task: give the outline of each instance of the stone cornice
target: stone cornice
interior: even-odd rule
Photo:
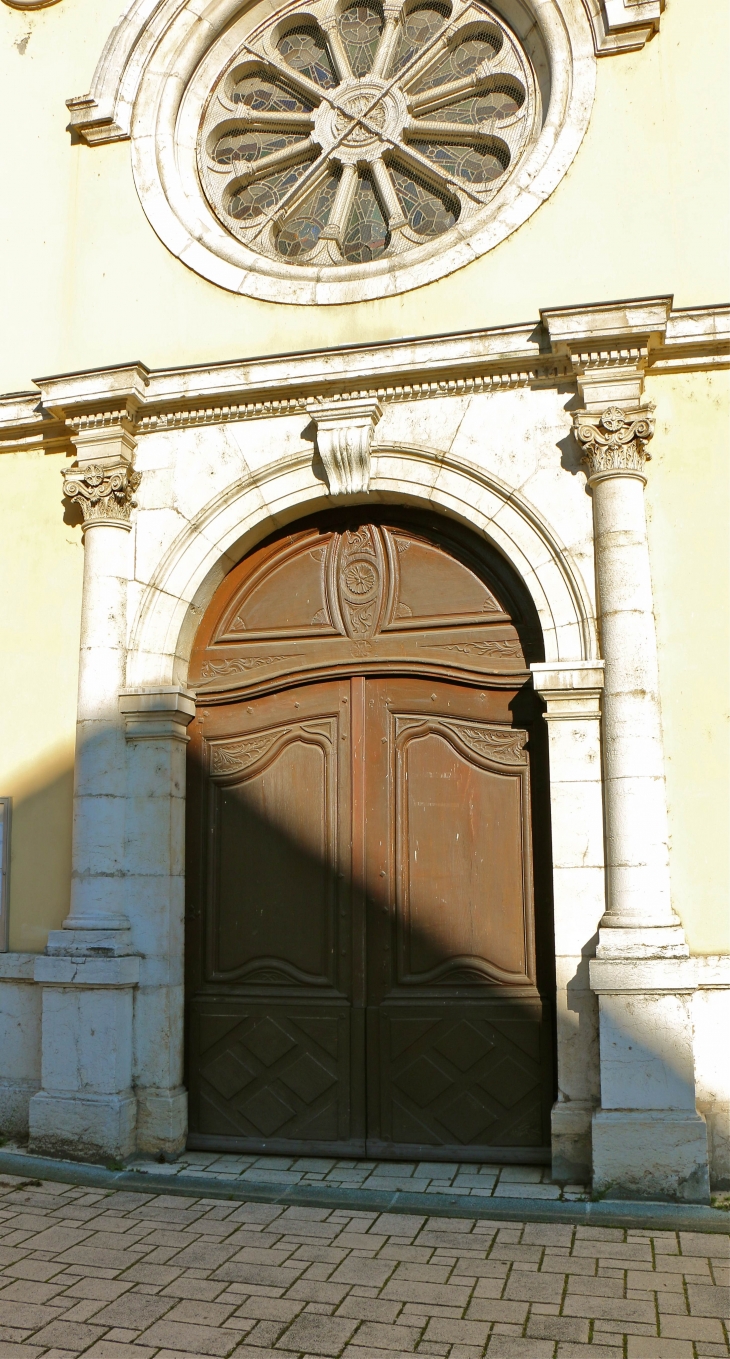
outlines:
[[[73,455],[78,437],[123,426],[139,437],[154,431],[289,414],[314,414],[322,402],[339,398],[378,400],[381,404],[513,389],[584,381],[587,370],[606,393],[603,408],[612,404],[605,381],[642,384],[644,376],[727,367],[730,355],[730,306],[672,310],[670,297],[576,307],[542,309],[542,322],[448,335],[149,371],[141,362],[38,379],[35,390],[0,397],[0,452],[36,448]]]

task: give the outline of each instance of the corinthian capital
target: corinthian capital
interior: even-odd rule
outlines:
[[[646,446],[653,435],[654,429],[650,406],[631,412],[612,406],[599,415],[581,411],[574,418],[574,432],[583,449],[583,462],[588,468],[589,482],[603,476],[610,476],[623,473],[642,476],[645,463],[651,456]]]
[[[114,523],[129,526],[131,508],[136,505],[133,496],[141,480],[141,474],[133,469],[130,463],[125,462],[113,467],[92,464],[82,467],[62,470],[64,492],[69,498],[78,502],[83,512],[84,527],[94,523]]]

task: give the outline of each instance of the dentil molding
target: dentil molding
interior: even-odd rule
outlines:
[[[207,365],[151,370],[141,363],[38,378],[33,390],[0,397],[0,453],[39,449],[107,467],[131,459],[137,439],[154,432],[300,414],[307,420],[325,420],[325,410],[344,411],[344,402],[389,404],[561,386],[574,381],[586,412],[598,416],[614,404],[626,412],[638,409],[645,376],[712,370],[730,366],[730,306],[672,310],[671,297],[542,310],[541,322],[379,344],[360,345]]]

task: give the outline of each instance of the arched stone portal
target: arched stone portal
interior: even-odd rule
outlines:
[[[548,1160],[554,1084],[554,959],[546,733],[528,664],[543,657],[541,630],[530,596],[499,552],[441,515],[364,505],[296,522],[250,553],[220,584],[198,629],[188,680],[197,697],[188,753],[187,884],[187,1072],[191,1145],[208,1149],[463,1159]]]

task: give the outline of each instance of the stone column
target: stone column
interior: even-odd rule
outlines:
[[[195,713],[194,697],[176,686],[124,690],[117,701],[126,727],[128,788],[124,854],[129,906],[135,943],[141,955],[139,981],[134,997],[134,1084],[137,1103],[137,1151],[172,1159],[184,1148],[187,1134],[187,1095],[183,1088],[184,946],[184,875],[185,791],[187,728]]]
[[[604,805],[607,872],[607,907],[602,919],[595,959],[590,966],[591,987],[599,996],[600,1023],[601,1105],[593,1120],[594,1189],[616,1196],[710,1201],[705,1121],[696,1113],[690,1006],[693,977],[683,929],[671,906],[665,785],[656,636],[644,500],[645,470],[653,428],[650,409],[628,405],[581,412],[575,418],[576,436],[583,448],[593,502],[595,558],[601,644],[605,661],[603,712]]]
[[[600,721],[604,663],[598,660],[581,662],[550,662],[531,665],[535,689],[546,702],[545,718],[549,731],[555,949],[556,958],[557,1058],[558,1097],[552,1111],[552,1174],[555,1181],[585,1183],[591,1179],[591,1121],[600,1099],[598,1048],[598,1005],[589,983],[588,969],[605,903],[602,785]]]
[[[36,980],[43,985],[42,1087],[30,1104],[30,1147],[39,1152],[82,1159],[122,1159],[134,1151],[136,1104],[132,1091],[132,993],[139,971],[125,907],[123,860],[126,790],[125,748],[117,696],[125,678],[127,594],[131,563],[130,512],[139,477],[130,464],[135,443],[127,414],[116,413],[81,421],[76,434],[77,466],[64,472],[64,491],[82,507],[85,552],[80,649],[74,800],[71,909],[62,929],[50,933],[46,955],[36,960]]]

